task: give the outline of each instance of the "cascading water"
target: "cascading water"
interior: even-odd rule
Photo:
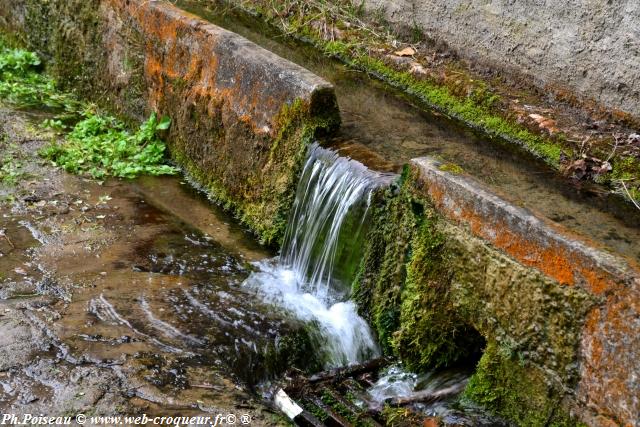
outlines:
[[[318,340],[326,357],[325,368],[331,368],[360,362],[379,354],[379,350],[368,325],[358,314],[354,303],[348,300],[351,282],[361,256],[362,241],[367,227],[367,219],[373,190],[389,183],[391,177],[370,171],[360,163],[338,155],[317,145],[312,145],[300,178],[281,256],[275,259],[257,263],[259,271],[252,274],[245,282],[245,286],[255,289],[269,301],[316,327],[320,336]]]

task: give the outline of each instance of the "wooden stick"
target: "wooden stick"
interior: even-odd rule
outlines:
[[[460,383],[434,392],[428,391],[420,391],[405,397],[398,397],[389,399],[386,403],[395,407],[409,405],[415,403],[429,403],[453,397],[461,392],[464,388],[466,384],[464,383]]]

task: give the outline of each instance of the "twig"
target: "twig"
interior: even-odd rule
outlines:
[[[13,243],[7,235],[6,233],[6,229],[0,229],[0,236],[5,238],[4,239],[10,244],[11,248],[15,249],[15,247]]]
[[[390,359],[381,357],[358,364],[340,368],[336,368],[331,370],[322,372],[315,374],[308,378],[308,382],[312,384],[327,381],[335,381],[369,372],[378,370],[390,363]]]
[[[191,384],[190,386],[194,388],[211,389],[215,390],[216,388],[217,387],[207,384]]]
[[[637,208],[640,210],[640,205],[635,200],[630,193],[625,184],[623,180],[620,180],[620,182],[628,197],[635,206]]]
[[[609,162],[609,160],[613,157],[620,142],[620,136],[619,134],[615,134],[613,135],[615,142],[614,146],[611,152],[605,161],[605,162]]]
[[[406,397],[394,397],[384,402],[393,407],[405,406],[416,403],[429,403],[450,398],[459,394],[463,390],[466,385],[466,381],[465,383],[457,384],[451,386],[434,392],[430,391],[420,391]]]

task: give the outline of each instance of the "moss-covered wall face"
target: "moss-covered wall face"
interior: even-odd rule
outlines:
[[[172,155],[212,197],[231,209],[267,243],[277,243],[282,236],[298,171],[308,143],[319,129],[332,131],[340,121],[332,85],[302,68],[286,61],[234,34],[208,23],[165,2],[134,0],[50,1],[22,0],[17,2],[0,0],[3,26],[20,34],[26,43],[45,55],[51,70],[63,83],[135,122],[153,110],[172,118],[168,141]]]
[[[449,366],[469,356],[483,344],[478,334],[458,314],[452,304],[450,289],[452,271],[449,267],[450,261],[446,248],[445,236],[441,231],[438,216],[430,207],[428,201],[411,191],[412,173],[408,168],[403,174],[398,188],[389,189],[385,194],[379,194],[373,214],[373,223],[361,267],[354,285],[354,294],[362,313],[369,318],[378,334],[379,340],[386,352],[398,355],[411,369],[422,370],[433,367]]]
[[[580,288],[563,286],[539,271],[522,265],[463,228],[444,219],[421,189],[418,168],[407,168],[398,188],[378,197],[373,230],[359,276],[354,286],[362,311],[371,320],[386,351],[399,356],[411,369],[422,370],[473,360],[486,347],[477,371],[468,387],[467,396],[524,425],[542,425],[551,420],[565,420],[566,414],[560,405],[563,399],[574,400],[573,391],[578,378],[579,346],[586,313],[598,300]]]

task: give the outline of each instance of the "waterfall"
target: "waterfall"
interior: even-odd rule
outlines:
[[[318,342],[323,347],[318,349],[325,355],[325,367],[330,368],[357,363],[378,355],[379,350],[368,325],[358,314],[354,302],[349,300],[349,292],[361,255],[373,190],[389,183],[390,177],[369,170],[361,164],[314,144],[310,147],[308,157],[301,174],[280,258],[255,263],[258,269],[243,284],[260,292],[266,300],[316,327],[319,335]]]

